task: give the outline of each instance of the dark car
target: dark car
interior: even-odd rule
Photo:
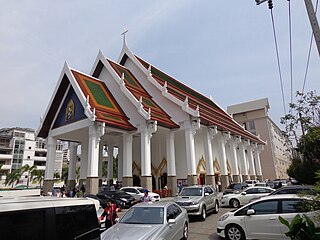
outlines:
[[[309,186],[297,185],[293,185],[295,186],[287,186],[276,189],[276,190],[268,195],[274,195],[291,194],[301,194],[310,195],[314,195],[314,196],[318,194],[318,193],[316,190]],[[256,200],[260,199],[260,197],[257,197],[250,200],[250,202],[252,202]]]
[[[250,186],[247,183],[243,182],[235,182],[237,183],[232,183],[224,190],[223,195],[234,193],[237,193],[243,190],[248,187]]]
[[[275,191],[270,194],[271,195],[288,194],[301,194],[312,195],[316,195],[318,194],[316,190],[309,186],[297,185],[293,185],[295,186],[287,186],[279,188]]]
[[[112,199],[111,197],[105,195],[99,194],[96,195],[92,194],[86,194],[85,197],[86,197],[98,200],[100,204],[100,205],[102,208],[106,208],[107,206],[107,202],[110,201],[114,204],[118,205],[116,206],[123,209],[124,205],[122,201],[116,199]]]
[[[122,203],[123,207],[127,207],[128,208],[130,207],[136,203],[136,199],[134,197],[127,193],[121,190],[106,190],[97,194],[98,197],[102,196],[109,197],[110,197],[112,201],[117,202],[117,201]]]

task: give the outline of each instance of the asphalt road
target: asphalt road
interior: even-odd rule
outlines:
[[[198,218],[190,217],[189,218],[190,223],[189,228],[189,240],[218,240],[222,239],[216,234],[216,230],[217,222],[220,216],[225,213],[231,210],[230,208],[220,208],[219,213],[217,214],[213,214],[213,213],[208,215],[205,221],[200,221]]]

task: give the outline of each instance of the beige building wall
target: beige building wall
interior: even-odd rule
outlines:
[[[287,172],[286,172],[291,162],[289,152],[287,151],[288,147],[286,144],[288,142],[286,138],[281,134],[281,131],[277,125],[269,118],[268,113],[269,105],[268,98],[258,100],[240,104],[229,106],[227,110],[233,117],[236,121],[248,130],[254,134],[259,136],[263,140],[267,143],[264,148],[260,155],[261,161],[261,165],[264,179],[269,179],[288,178]]]

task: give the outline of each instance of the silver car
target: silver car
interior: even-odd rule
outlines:
[[[180,206],[186,209],[189,215],[193,215],[200,216],[203,221],[205,220],[208,212],[211,211],[218,214],[219,208],[219,202],[217,197],[217,193],[211,186],[207,185],[202,186],[194,186],[184,187],[178,197],[176,197],[174,201]]]
[[[181,208],[173,202],[144,202],[133,206],[126,213],[119,222],[101,234],[101,239],[104,240],[114,239],[129,240],[133,240],[137,239],[142,240],[162,240],[171,240],[188,239],[188,230],[189,222],[188,215],[185,209]]]

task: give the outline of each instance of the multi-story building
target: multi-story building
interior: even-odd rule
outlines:
[[[39,138],[35,138],[35,134],[33,129],[27,128],[4,128],[0,129],[0,186],[3,188],[7,173],[19,168],[27,164],[30,166],[36,165],[38,170],[45,170],[46,162],[46,158],[47,152],[45,139]],[[55,171],[61,175],[62,169],[62,162],[63,156],[62,147],[63,145],[60,141],[57,145],[56,158]],[[19,184],[26,184],[27,178],[26,173],[24,173],[19,182]]]
[[[257,100],[230,106],[227,107],[227,113],[232,114],[233,118],[247,130],[256,135],[257,135],[267,143],[260,155],[262,171],[264,178],[273,179],[279,179],[288,178],[287,171],[288,168],[291,163],[291,153],[290,149],[292,149],[290,141],[287,138],[282,132],[280,128],[274,123],[268,115],[269,105],[268,98]]]

